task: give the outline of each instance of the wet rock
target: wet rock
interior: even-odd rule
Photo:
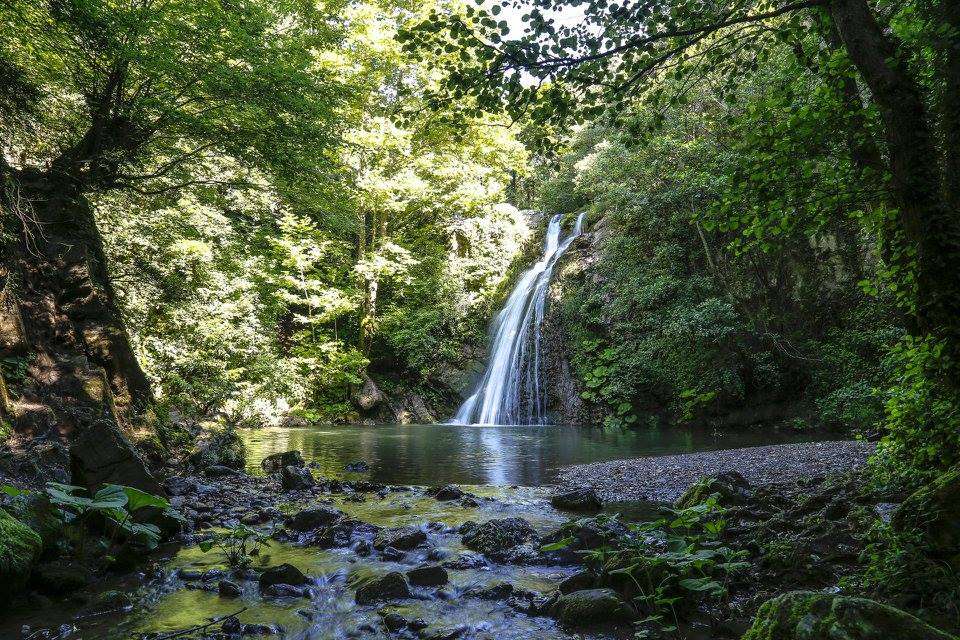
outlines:
[[[939,631],[911,615],[892,607],[869,600],[819,593],[797,591],[776,597],[762,605],[749,631],[743,636],[743,640],[804,640],[816,638],[840,638],[851,640],[952,640],[952,636]]]
[[[565,626],[576,627],[606,622],[629,621],[635,616],[634,612],[619,596],[616,592],[608,588],[581,590],[561,595],[552,606],[552,612]]]
[[[463,543],[467,548],[481,553],[494,560],[503,560],[509,557],[511,551],[517,547],[525,543],[538,541],[538,537],[536,532],[524,519],[517,517],[491,520],[479,525],[472,522],[465,523],[460,530]]]
[[[850,511],[850,504],[841,499],[837,499],[830,502],[824,510],[824,517],[832,521],[838,521],[844,519]]]
[[[407,628],[409,621],[401,615],[395,612],[385,612],[381,611],[381,613],[384,625],[388,630],[395,633]]]
[[[496,582],[488,585],[473,587],[467,590],[465,594],[468,596],[485,600],[504,600],[510,597],[514,592],[514,587],[511,583],[505,582]]]
[[[301,467],[305,467],[305,462],[300,451],[293,450],[285,452],[273,454],[264,458],[261,462],[261,467],[264,472],[268,474],[275,473],[288,466]]]
[[[343,498],[345,502],[358,503],[362,503],[366,501],[366,495],[362,493],[355,493],[347,495]]]
[[[309,597],[309,588],[295,586],[288,584],[273,584],[262,591],[263,597],[278,598],[298,598]]]
[[[355,520],[345,518],[335,524],[317,531],[308,540],[309,545],[327,549],[346,547],[351,544],[354,533],[358,526],[365,524]]]
[[[0,594],[14,594],[19,592],[29,577],[32,567],[40,552],[42,545],[41,537],[31,529],[4,511],[0,509]]]
[[[925,550],[931,557],[948,561],[955,568],[960,568],[960,465],[942,475],[934,481],[918,490],[907,498],[894,512],[891,521],[892,530],[901,533],[919,533],[922,538]]]
[[[620,539],[631,534],[628,528],[618,519],[601,515],[597,517],[583,519],[566,523],[557,530],[544,536],[541,542],[545,545],[554,544],[567,541],[566,547],[557,551],[549,552],[549,555],[565,561],[577,561],[579,557],[576,552],[600,547],[609,541]]]
[[[352,462],[345,464],[345,470],[348,472],[366,472],[370,470],[370,465],[366,462],[362,460]]]
[[[356,545],[354,551],[358,556],[362,557],[366,557],[372,554],[373,549],[372,545],[369,541],[365,540],[360,540]]]
[[[79,590],[91,583],[94,577],[90,569],[76,562],[71,562],[63,560],[59,560],[41,564],[34,569],[32,580],[32,585],[41,593],[47,595],[65,595]]]
[[[388,546],[381,551],[381,559],[385,561],[396,562],[402,561],[406,554],[398,549]]]
[[[178,578],[185,581],[200,581],[203,577],[203,572],[195,569],[181,568],[177,573]]]
[[[421,631],[420,636],[421,640],[455,640],[465,634],[469,628],[465,625],[459,625],[455,626],[433,627],[427,627]]]
[[[289,465],[282,468],[280,475],[281,490],[285,491],[309,489],[316,484],[312,475],[308,469],[295,466]]]
[[[133,605],[133,598],[129,593],[117,590],[110,590],[98,594],[81,612],[80,616],[96,615],[103,614],[108,612],[127,611],[131,609]]]
[[[714,494],[718,494],[719,498],[718,503],[724,507],[729,507],[742,504],[751,497],[753,491],[749,483],[737,471],[729,471],[718,475],[702,478],[692,486],[676,501],[675,506],[679,509],[688,508],[702,503]]]
[[[235,582],[227,580],[221,580],[218,584],[218,593],[223,597],[232,598],[239,597],[242,593],[242,588]]]
[[[259,582],[262,591],[273,585],[278,584],[286,584],[296,586],[305,585],[308,581],[307,577],[298,569],[292,565],[286,563],[273,567],[269,568],[260,575]]]
[[[370,580],[358,588],[355,595],[356,603],[362,605],[389,600],[407,598],[411,595],[408,583],[402,574],[398,572],[392,572],[383,576]]]
[[[473,552],[463,552],[455,558],[443,562],[442,566],[448,569],[455,570],[465,570],[486,567],[488,564],[487,560],[481,555]]]
[[[373,541],[373,547],[381,551],[388,547],[392,547],[401,550],[411,550],[426,542],[426,534],[420,528],[413,526],[408,526],[396,528],[385,529],[377,533]]]
[[[235,469],[222,465],[211,465],[213,466],[206,467],[203,472],[206,476],[213,478],[241,475],[241,472]]]
[[[52,550],[62,538],[63,524],[58,508],[53,505],[46,494],[38,492],[31,492],[14,498],[3,508],[14,518],[40,536],[42,544],[42,552]]]
[[[428,587],[435,587],[445,585],[448,581],[448,573],[444,568],[438,565],[427,565],[418,567],[407,572],[406,575],[410,583],[417,586]]]
[[[303,510],[297,513],[290,518],[287,526],[295,531],[304,532],[313,530],[322,527],[328,527],[340,521],[345,515],[343,512],[329,505],[317,505]]]
[[[446,485],[430,490],[430,494],[436,499],[440,501],[446,501],[459,500],[465,496],[464,492],[455,485]]]
[[[585,487],[581,487],[551,496],[550,501],[554,507],[561,510],[579,512],[595,512],[602,509],[602,503],[595,491],[591,488]]]
[[[583,571],[574,574],[566,578],[559,583],[558,588],[561,594],[568,594],[576,591],[592,589],[597,586],[597,575],[589,571]]]

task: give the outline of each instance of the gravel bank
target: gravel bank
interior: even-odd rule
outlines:
[[[790,444],[745,448],[594,463],[564,467],[558,474],[560,483],[565,487],[580,486],[592,486],[604,501],[611,502],[640,500],[661,501],[673,501],[701,477],[733,470],[737,471],[752,484],[764,485],[822,476],[829,473],[850,470],[864,465],[875,448],[873,443],[853,441],[830,441],[824,442]]]

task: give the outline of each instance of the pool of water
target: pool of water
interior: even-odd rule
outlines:
[[[425,485],[451,483],[475,485],[513,485],[538,486],[550,483],[558,469],[566,465],[619,459],[818,440],[816,435],[766,429],[733,432],[681,429],[611,430],[556,426],[379,425],[375,426],[348,425],[298,428],[270,428],[241,431],[247,447],[249,471],[258,474],[260,461],[269,454],[290,450],[300,450],[308,462],[313,462],[322,476],[333,477],[349,476],[345,469],[346,464],[362,460],[369,465],[368,479],[384,483]]]

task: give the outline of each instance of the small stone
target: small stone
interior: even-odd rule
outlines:
[[[242,588],[237,583],[227,580],[221,580],[218,584],[218,592],[220,596],[230,598],[239,597],[242,593]]]
[[[582,590],[591,589],[595,587],[597,582],[597,575],[588,571],[581,571],[566,578],[559,583],[558,588],[561,594],[566,594]]]
[[[365,472],[370,470],[370,465],[366,462],[362,460],[359,460],[345,464],[345,470],[348,472]]]
[[[432,496],[439,501],[449,501],[461,499],[465,495],[463,491],[454,485],[446,485],[430,491]]]
[[[180,569],[177,574],[179,578],[185,581],[198,581],[203,578],[203,574],[201,571],[192,569]]]
[[[405,553],[393,547],[389,546],[384,548],[381,552],[381,558],[386,561],[399,562],[405,557]]]
[[[274,584],[261,591],[265,597],[280,598],[296,598],[309,597],[309,589],[288,584]]]

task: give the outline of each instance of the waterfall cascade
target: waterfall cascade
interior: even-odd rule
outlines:
[[[570,245],[581,234],[584,213],[580,213],[571,232],[561,243],[560,215],[553,216],[549,222],[542,258],[532,267],[523,273],[503,308],[497,315],[491,327],[490,356],[484,373],[471,396],[462,404],[452,422],[456,424],[546,424],[545,397],[542,385],[540,351],[542,325],[547,292],[555,265]]]

